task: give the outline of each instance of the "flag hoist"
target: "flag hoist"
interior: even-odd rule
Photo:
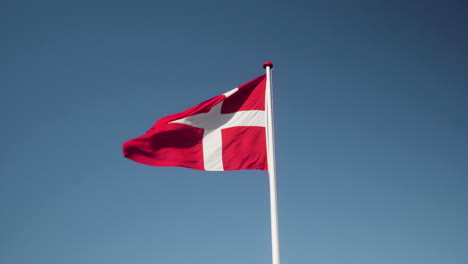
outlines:
[[[124,156],[132,160],[143,164],[155,166],[176,166],[209,171],[217,171],[250,169],[267,170],[269,175],[271,215],[272,259],[272,264],[280,264],[277,206],[276,175],[271,75],[273,64],[266,61],[263,66],[267,73],[221,95],[212,98],[182,112],[161,118],[143,135],[124,143],[123,148]]]

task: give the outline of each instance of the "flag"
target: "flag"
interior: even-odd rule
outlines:
[[[268,170],[266,144],[266,116],[265,107],[266,75],[262,75],[236,88],[221,95],[212,98],[182,112],[165,117],[159,120],[144,135],[128,141],[123,144],[124,157],[143,164],[155,166],[177,166],[209,171],[216,171],[250,169]]]

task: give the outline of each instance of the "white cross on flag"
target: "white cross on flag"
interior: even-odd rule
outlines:
[[[183,112],[165,117],[156,122],[152,128],[140,137],[127,141],[123,146],[124,156],[136,162],[154,166],[178,166],[201,170],[214,171],[250,169],[268,170],[266,148],[266,121],[265,102],[266,76],[262,75],[226,93],[210,99]]]

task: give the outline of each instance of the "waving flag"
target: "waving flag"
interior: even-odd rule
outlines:
[[[263,64],[267,74],[256,78],[230,91],[203,102],[183,112],[165,117],[156,122],[150,130],[140,137],[125,142],[123,146],[124,156],[136,162],[154,166],[177,166],[210,171],[216,171],[250,169],[267,170],[269,175],[270,193],[272,260],[272,264],[280,264],[276,182],[276,175],[271,82],[271,71],[273,64],[268,61]]]
[[[124,156],[134,161],[148,165],[157,166],[177,166],[209,171],[216,171],[249,169],[268,170],[267,161],[266,138],[266,117],[265,106],[266,75],[262,75],[230,91],[203,102],[183,112],[165,117],[156,122],[152,128],[140,137],[127,141],[123,146]]]

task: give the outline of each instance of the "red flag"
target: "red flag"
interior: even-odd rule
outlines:
[[[224,94],[212,98],[183,112],[165,117],[156,122],[153,127],[142,136],[125,142],[123,146],[124,156],[134,161],[148,165],[157,166],[177,166],[210,171],[252,169],[267,170],[266,137],[265,93],[266,85],[266,76],[262,75]]]

